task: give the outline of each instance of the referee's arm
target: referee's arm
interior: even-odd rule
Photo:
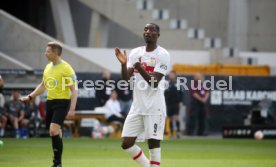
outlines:
[[[74,115],[75,115],[75,111],[77,100],[77,89],[75,85],[73,85],[69,86],[69,87],[71,91],[71,102],[69,111],[67,115],[67,119],[73,119]]]
[[[20,101],[26,103],[24,102],[28,102],[35,98],[37,96],[43,93],[45,90],[46,89],[44,85],[44,84],[43,80],[36,88],[32,93],[27,96],[21,98]]]

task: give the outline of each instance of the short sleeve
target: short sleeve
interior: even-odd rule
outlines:
[[[45,68],[44,68],[42,80],[44,82],[46,78],[46,73],[48,66],[47,64]]]
[[[77,77],[74,70],[73,69],[70,65],[67,65],[65,70],[63,71],[65,71],[64,75],[65,79],[65,83],[71,85],[75,85],[77,80]]]
[[[127,68],[133,68],[133,58],[135,54],[133,49],[128,56],[127,59]]]
[[[154,70],[154,72],[156,72],[160,73],[164,75],[167,75],[168,72],[170,67],[170,57],[169,53],[164,53],[159,55],[157,60],[156,63]]]
[[[42,82],[43,81],[44,83],[45,80],[45,76],[43,72]]]

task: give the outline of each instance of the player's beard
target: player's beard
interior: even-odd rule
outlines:
[[[145,44],[146,43],[148,44],[151,43],[151,38],[149,37],[144,37]]]

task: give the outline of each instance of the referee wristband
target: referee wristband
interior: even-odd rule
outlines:
[[[32,100],[33,99],[31,95],[28,95],[29,100]]]

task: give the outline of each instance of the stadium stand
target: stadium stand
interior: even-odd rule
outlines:
[[[1,43],[0,49],[3,53],[8,55],[17,60],[35,69],[43,69],[47,61],[44,56],[44,49],[47,43],[50,41],[56,40],[55,39],[30,26],[0,9],[0,22],[1,26],[0,31],[0,36],[6,41]],[[103,70],[102,67],[82,57],[77,53],[72,50],[71,48],[64,44],[63,51],[63,56],[67,61],[72,62],[72,66],[78,71],[90,71],[99,72]]]

